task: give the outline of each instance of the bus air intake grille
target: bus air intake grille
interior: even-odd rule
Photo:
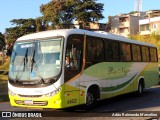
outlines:
[[[15,100],[15,103],[19,105],[23,105],[32,106],[47,106],[48,104],[48,102],[46,101],[33,101],[33,103],[31,104],[26,104],[25,101],[21,100]]]
[[[35,98],[42,97],[42,95],[22,95],[18,94],[19,97],[30,98]]]

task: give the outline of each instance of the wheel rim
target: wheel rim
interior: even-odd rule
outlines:
[[[94,102],[94,97],[92,93],[88,92],[87,94],[86,105],[88,106],[93,104]]]

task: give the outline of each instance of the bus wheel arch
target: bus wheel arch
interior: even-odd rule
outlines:
[[[88,110],[93,108],[96,104],[97,102],[100,98],[100,90],[98,85],[94,84],[95,85],[91,85],[88,89],[86,95],[86,106],[85,104],[86,108],[87,110],[88,108]]]
[[[139,80],[137,86],[137,95],[140,96],[144,93],[145,86],[145,82],[143,77],[139,78]]]

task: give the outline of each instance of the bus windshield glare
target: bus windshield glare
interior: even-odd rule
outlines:
[[[62,43],[62,38],[51,38],[53,39],[41,40],[35,40],[24,42],[16,42],[14,46],[11,58],[10,70],[9,75],[9,79],[19,82],[28,81],[42,81],[43,83],[47,82],[44,80],[51,79],[57,80],[55,79],[60,73],[61,69],[62,49],[63,44]]]

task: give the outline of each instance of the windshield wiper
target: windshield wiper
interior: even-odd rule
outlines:
[[[16,83],[18,83],[19,80],[18,75],[17,73],[15,80],[13,81]]]
[[[17,55],[16,51],[14,49],[13,52],[14,55],[11,62],[13,66],[15,59],[15,58]]]
[[[44,84],[45,82],[42,76],[38,75],[40,82]]]
[[[38,61],[36,63],[35,58],[35,50],[34,48],[33,55],[31,61],[31,72],[32,74],[34,64],[35,64],[35,66]],[[38,74],[39,79],[41,83],[45,83],[45,82],[42,76],[37,72]]]
[[[34,56],[35,58],[35,50],[34,48],[33,56],[31,62],[31,71],[32,73],[34,62],[35,64]]]
[[[25,71],[25,68],[28,61],[28,57],[27,59],[28,55],[28,48],[27,48],[24,59],[24,64],[23,71]]]
[[[34,48],[33,55],[31,61],[31,74],[33,70],[33,66],[35,66],[36,69],[36,66],[38,62],[39,61],[35,61],[35,50]],[[39,78],[40,82],[44,84],[45,82],[43,78],[39,73],[37,70],[37,74],[39,75],[37,75]]]

